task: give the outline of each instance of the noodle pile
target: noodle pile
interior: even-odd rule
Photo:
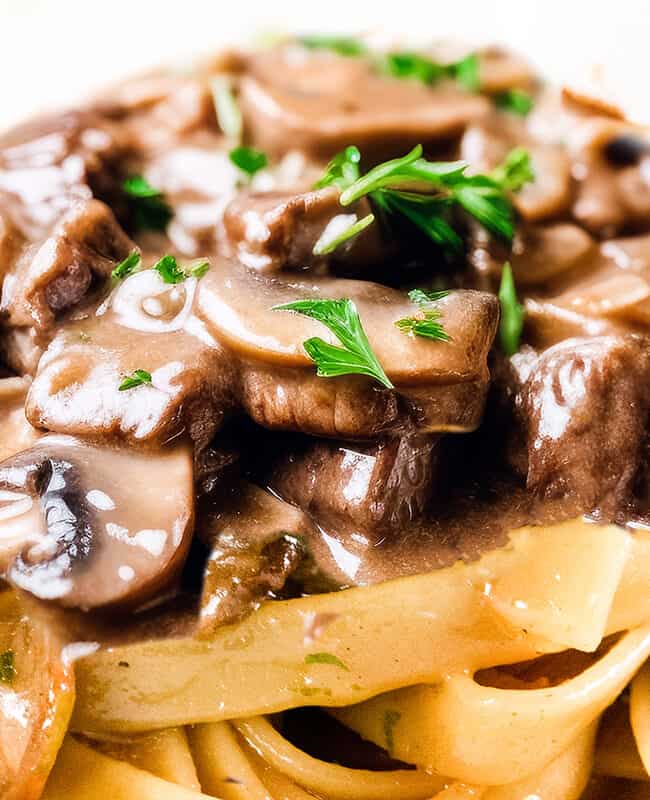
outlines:
[[[147,797],[177,800],[209,796],[233,800],[326,798],[330,800],[406,800],[484,798],[488,800],[567,800],[580,797],[594,772],[589,795],[610,791],[635,791],[646,797],[650,760],[650,669],[644,665],[650,654],[650,533],[625,531],[580,519],[544,528],[522,528],[512,533],[509,546],[486,554],[480,561],[368,587],[268,604],[240,623],[221,630],[212,640],[171,639],[124,645],[92,653],[76,663],[77,697],[70,728],[44,793],[45,800],[81,800],[105,795],[116,800]],[[326,762],[302,751],[283,736],[275,713],[306,705],[324,707],[347,726],[415,769],[363,770]]]

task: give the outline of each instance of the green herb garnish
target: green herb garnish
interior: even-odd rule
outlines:
[[[314,246],[313,253],[316,256],[322,256],[332,252],[345,242],[355,237],[373,223],[375,218],[372,213],[359,220],[356,220],[356,215],[352,215],[355,219],[349,226],[335,236],[329,236],[327,228],[323,233]]]
[[[354,302],[349,299],[306,299],[275,306],[272,310],[286,310],[295,312],[317,320],[327,326],[340,341],[342,346],[336,346],[318,337],[313,337],[303,342],[304,349],[317,366],[317,375],[324,377],[332,377],[351,374],[365,375],[374,379],[387,388],[394,388],[383,369],[370,345],[362,325]]]
[[[124,378],[119,386],[119,391],[126,391],[139,386],[152,383],[152,377],[150,373],[142,369],[136,369],[131,375]]]
[[[392,755],[394,748],[394,728],[401,718],[401,713],[395,710],[388,709],[384,712],[383,721],[384,736],[386,745],[387,752]]]
[[[426,291],[418,288],[408,291],[408,296],[411,301],[419,305],[427,305],[438,301],[446,297],[450,294],[450,290],[440,290]]]
[[[513,113],[523,117],[527,116],[534,107],[534,101],[531,95],[526,91],[519,89],[509,89],[496,95],[494,99],[494,103],[499,109]]]
[[[115,280],[123,280],[141,266],[141,255],[137,250],[133,250],[129,255],[112,270],[111,277]]]
[[[8,684],[11,684],[18,674],[15,666],[15,654],[13,650],[8,649],[0,654],[0,682]]]
[[[209,268],[209,262],[203,261],[188,270],[183,269],[179,266],[175,257],[171,255],[164,255],[152,268],[158,273],[165,283],[172,284],[178,284],[190,277],[199,279],[205,275]]]
[[[361,158],[359,149],[354,146],[347,146],[345,150],[335,155],[328,165],[325,174],[318,182],[314,184],[314,189],[318,189],[333,185],[338,187],[343,190],[350,186],[358,179],[360,174],[359,167],[360,158]]]
[[[213,78],[211,82],[212,96],[218,123],[222,132],[233,144],[237,144],[241,141],[243,129],[243,122],[241,112],[233,92],[231,78],[225,74]]]
[[[346,57],[356,57],[364,55],[368,52],[364,43],[357,39],[348,36],[326,35],[305,35],[298,38],[299,43],[306,48],[316,50],[329,50]]]
[[[133,209],[135,227],[142,230],[151,230],[164,231],[173,215],[171,208],[165,201],[162,193],[154,187],[141,175],[133,175],[126,178],[122,185],[123,191],[129,196]]]
[[[305,664],[325,664],[335,666],[349,672],[349,667],[336,656],[334,654],[326,652],[308,654],[305,658]]]
[[[229,155],[230,161],[242,171],[251,177],[268,165],[268,159],[265,153],[250,147],[244,146],[238,146],[230,151]]]
[[[509,152],[503,163],[494,169],[491,174],[492,180],[496,182],[504,192],[517,192],[527,183],[535,180],[535,174],[533,170],[529,152],[524,147],[518,147]]]
[[[434,340],[446,342],[451,340],[440,321],[442,313],[436,308],[431,308],[435,303],[449,294],[448,290],[427,292],[420,289],[415,289],[408,292],[409,299],[421,307],[421,315],[403,318],[394,322],[399,330],[408,335],[419,336]]]
[[[489,175],[466,175],[467,163],[462,161],[444,162],[431,162],[422,157],[423,147],[419,144],[406,156],[379,164],[342,191],[340,202],[345,207],[368,195],[373,204],[384,212],[384,216],[398,215],[407,219],[448,252],[459,254],[463,247],[462,239],[449,223],[449,209],[455,205],[460,206],[490,232],[510,242],[514,234],[514,211],[508,194],[518,190],[533,177],[529,155],[523,148],[514,149],[502,164]]]
[[[480,89],[479,70],[479,62],[476,54],[471,54],[459,61],[448,64],[442,64],[418,53],[397,51],[399,52],[388,53],[380,62],[386,72],[396,78],[417,80],[427,85],[433,85],[445,77],[454,79],[469,91],[476,92]]]
[[[522,305],[518,301],[511,265],[507,261],[503,267],[500,286],[498,295],[501,307],[501,314],[499,332],[499,337],[501,348],[506,355],[510,356],[517,352],[519,348],[520,339],[524,323],[525,311]]]

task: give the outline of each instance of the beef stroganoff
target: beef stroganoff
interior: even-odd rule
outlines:
[[[378,51],[355,37],[309,36],[283,39],[256,51],[226,51],[181,72],[171,68],[132,78],[71,109],[34,118],[0,137],[1,404],[0,431],[0,796],[6,800],[187,800],[211,797],[227,800],[575,800],[650,796],[650,519],[648,425],[650,399],[650,133],[596,99],[545,84],[518,55],[493,47],[444,56],[436,49]]]

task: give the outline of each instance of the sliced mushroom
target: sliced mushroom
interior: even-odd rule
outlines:
[[[367,282],[322,278],[318,282],[270,280],[250,272],[236,263],[213,259],[209,273],[198,284],[193,278],[171,288],[152,270],[135,274],[124,281],[103,313],[65,325],[42,358],[26,404],[27,417],[34,425],[61,432],[88,435],[115,433],[137,440],[156,438],[162,441],[186,428],[198,447],[206,446],[229,412],[241,407],[258,423],[273,429],[304,431],[334,438],[368,438],[412,421],[422,431],[471,430],[479,423],[489,376],[486,361],[498,320],[498,303],[493,296],[476,292],[454,292],[438,304],[450,342],[437,342],[403,335],[393,323],[419,311],[402,293]],[[332,379],[319,378],[302,345],[312,335],[336,342],[325,326],[299,315],[271,310],[273,305],[303,297],[349,297],[355,301],[372,346],[398,391],[383,390],[366,377],[355,375]],[[118,390],[123,376],[137,369],[150,371],[152,382],[126,392]]]
[[[477,50],[480,67],[480,83],[481,91],[489,93],[497,93],[514,88],[529,89],[533,87],[536,81],[535,74],[527,60],[517,54],[502,47],[494,46]]]
[[[190,450],[185,444],[153,453],[106,447],[99,448],[68,436],[47,435],[33,447],[0,463],[0,571],[8,582],[40,598],[55,601],[62,605],[86,609],[115,604],[140,604],[173,580],[184,560],[191,535],[193,515],[192,459]]]
[[[62,657],[62,643],[44,611],[26,602],[25,596],[5,589],[0,594],[0,796],[5,800],[38,800],[41,794],[67,729],[74,701],[74,676],[71,664]]]
[[[573,171],[577,181],[577,190],[572,210],[574,218],[587,229],[600,236],[610,236],[634,227],[647,229],[650,218],[650,138],[648,131],[621,120],[602,118],[591,118],[575,128],[570,143],[575,162]]]
[[[514,205],[525,220],[535,222],[554,217],[569,209],[571,201],[571,165],[569,157],[562,146],[550,143],[541,143],[531,138],[524,122],[510,115],[506,118],[496,112],[469,126],[461,142],[461,157],[469,161],[473,169],[479,172],[488,172],[501,163],[510,151],[517,146],[525,146],[531,157],[535,180],[525,185],[513,198]]]
[[[410,144],[440,142],[457,133],[489,108],[488,101],[483,97],[465,92],[446,81],[432,88],[416,81],[400,80],[383,75],[366,59],[343,58],[325,51],[308,51],[294,45],[286,47],[258,53],[251,57],[248,70],[241,80],[241,105],[248,134],[254,144],[264,150],[275,153],[286,153],[287,145],[315,155],[327,157],[351,143],[378,158],[402,153]]]
[[[527,299],[529,327],[537,344],[546,345],[570,336],[597,335],[634,330],[646,330],[650,322],[650,235],[608,240],[592,251],[592,256],[583,260],[577,272],[558,276],[549,286],[546,295]]]

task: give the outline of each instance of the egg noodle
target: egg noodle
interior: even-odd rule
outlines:
[[[650,669],[644,665],[650,654],[650,532],[634,532],[579,519],[543,528],[523,528],[513,532],[507,547],[487,553],[479,561],[367,587],[267,604],[241,622],[222,629],[211,639],[177,638],[127,644],[90,653],[76,662],[76,699],[67,734],[42,797],[48,800],[83,800],[87,798],[183,800],[209,796],[228,800],[303,799],[315,796],[334,800],[405,800],[484,798],[488,800],[567,800],[580,797],[593,773],[594,797],[608,797],[605,780],[626,779],[626,787],[645,797],[650,761]],[[297,748],[279,732],[275,714],[306,705],[324,707],[342,723],[415,769],[364,770],[322,761]]]

